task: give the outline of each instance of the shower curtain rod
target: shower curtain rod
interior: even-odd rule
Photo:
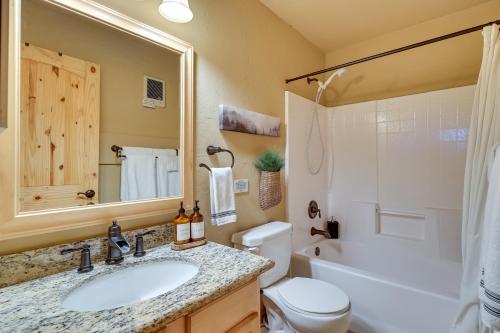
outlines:
[[[500,24],[500,20],[496,20],[498,21],[494,21],[469,28],[444,35],[419,42],[402,47],[380,53],[363,58],[317,71],[306,74],[289,79],[285,79],[287,84],[294,81],[325,73],[336,70],[342,68],[351,66],[383,57],[405,51],[438,42],[463,35],[480,30],[489,25],[494,24]]]

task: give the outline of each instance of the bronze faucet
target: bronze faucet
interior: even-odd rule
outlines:
[[[130,247],[127,241],[123,237],[121,233],[121,227],[118,225],[116,220],[112,220],[112,226],[109,227],[108,232],[108,249],[107,253],[106,264],[115,264],[119,263],[123,261],[123,254],[130,251]]]
[[[322,235],[328,239],[330,239],[332,238],[327,230],[320,230],[313,227],[312,227],[310,231],[311,236],[318,235]]]

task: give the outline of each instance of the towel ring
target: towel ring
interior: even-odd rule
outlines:
[[[231,168],[233,168],[235,163],[235,160],[234,155],[230,150],[219,147],[216,147],[212,145],[209,145],[206,150],[207,154],[209,155],[213,155],[217,153],[224,152],[226,152],[230,154],[232,159]],[[200,167],[206,168],[207,170],[211,172],[211,168],[207,165],[204,163],[200,163],[199,166]]]

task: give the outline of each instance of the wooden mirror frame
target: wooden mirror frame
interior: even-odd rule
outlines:
[[[84,16],[146,40],[180,54],[180,110],[181,114],[180,133],[180,162],[182,195],[177,197],[125,202],[100,204],[95,206],[77,207],[20,213],[19,195],[20,191],[20,172],[19,163],[20,139],[19,120],[20,98],[20,59],[21,37],[21,0],[8,0],[8,60],[7,95],[8,127],[0,135],[0,249],[2,242],[11,242],[26,237],[98,226],[108,225],[112,219],[125,220],[147,218],[175,212],[183,200],[190,207],[193,201],[193,57],[194,53],[193,46],[186,42],[95,2],[90,0],[43,0],[49,3]]]

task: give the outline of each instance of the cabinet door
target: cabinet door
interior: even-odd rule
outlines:
[[[27,44],[22,46],[21,55],[21,64],[20,155],[21,189],[20,206],[22,211],[69,207],[97,203],[99,144],[100,74],[100,65]]]
[[[239,323],[235,326],[227,331],[226,333],[259,333],[260,328],[259,317],[258,313],[254,312]]]
[[[226,296],[212,303],[188,316],[187,324],[188,328],[187,333],[220,333],[224,332],[239,333],[258,333],[260,328],[259,322],[260,314],[260,286],[258,280],[255,280],[245,286]]]

